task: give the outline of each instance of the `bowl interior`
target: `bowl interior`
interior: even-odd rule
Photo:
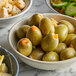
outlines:
[[[8,72],[11,74],[13,75],[11,76],[17,76],[19,71],[19,66],[17,61],[15,57],[9,52],[5,49],[4,48],[0,48],[0,55],[4,55],[4,61],[2,62],[6,63],[6,64],[8,68]]]
[[[26,6],[22,11],[26,10],[30,4],[31,0],[24,0],[26,4]]]
[[[9,36],[9,42],[12,48],[14,49],[15,53],[19,54],[19,55],[24,56],[22,55],[17,51],[17,44],[18,40],[15,33],[18,28],[23,25],[27,24],[27,22],[29,18],[25,18],[25,19],[21,21],[14,25],[10,31]],[[76,20],[75,19],[68,16],[63,15],[59,14],[47,13],[48,14],[43,14],[44,18],[45,17],[53,18],[59,22],[61,20],[66,20],[70,22],[74,25],[75,28],[76,26]],[[27,58],[27,57],[26,56],[26,58]]]

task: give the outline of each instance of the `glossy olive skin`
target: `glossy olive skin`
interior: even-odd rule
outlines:
[[[76,38],[76,34],[68,34],[68,35],[65,41],[64,40],[65,44],[70,45],[71,41],[75,38]]]
[[[57,25],[58,23],[55,19],[51,18],[50,19],[52,22],[55,28],[56,27],[59,25]]]
[[[52,51],[52,52],[47,53],[43,56],[42,61],[51,61],[49,62],[54,61],[59,61],[59,55],[55,52]]]
[[[63,25],[58,25],[56,28],[55,33],[58,34],[59,38],[59,41],[62,42],[65,40],[68,34],[68,30],[67,26]]]
[[[29,57],[36,60],[41,60],[44,54],[43,50],[40,48],[35,48],[37,49],[33,49],[32,52]]]
[[[42,39],[42,35],[41,32],[39,28],[35,26],[32,26],[28,31],[26,34],[26,37],[30,39],[33,45],[34,46],[38,45],[38,43],[39,45]],[[35,29],[33,31],[33,27],[37,29]]]
[[[19,40],[17,44],[17,48],[19,52],[25,56],[29,56],[31,54],[32,50],[32,45],[31,41],[27,38],[23,38]]]
[[[76,50],[76,38],[74,39],[73,39],[71,43],[74,49]]]
[[[53,25],[52,21],[48,18],[43,18],[40,22],[39,27],[43,35],[47,35],[49,33],[54,33],[55,31],[54,25]]]
[[[39,23],[43,17],[43,15],[38,13],[39,14],[35,14],[28,20],[28,24],[31,25],[35,25],[39,26]]]
[[[41,42],[41,48],[45,51],[51,51],[55,50],[58,45],[59,41],[57,37],[57,39],[53,37],[53,35],[54,34],[50,33],[44,37]]]
[[[65,24],[68,28],[68,33],[70,34],[75,32],[75,28],[74,27],[70,22],[65,20],[62,20],[58,23],[61,24]]]
[[[67,47],[65,43],[59,43],[55,51],[55,52],[59,53]]]
[[[26,37],[26,34],[27,30],[31,27],[28,25],[24,25],[20,27],[16,32],[17,37],[21,39],[22,38]]]
[[[60,55],[60,59],[63,60],[69,59],[75,57],[76,55],[76,50],[75,52],[74,48],[68,48],[64,49],[63,51],[61,51]]]

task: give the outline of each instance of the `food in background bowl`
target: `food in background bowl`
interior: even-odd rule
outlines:
[[[0,76],[11,76],[13,75],[8,73],[8,68],[6,64],[7,63],[3,63],[4,57],[4,55],[1,56],[0,54]]]
[[[4,18],[13,16],[19,13],[25,8],[25,4],[24,0],[0,0],[0,18]]]
[[[76,10],[75,12],[76,8],[76,0],[49,0],[51,5],[54,9],[60,13],[70,16],[71,16],[75,18],[76,18]]]
[[[27,25],[23,25],[17,29],[15,32],[16,32],[16,35],[17,37],[16,38],[18,38],[17,48],[20,53],[23,54],[24,56],[27,56],[33,59],[40,60],[41,61],[42,60],[42,61],[49,61],[49,62],[53,62],[53,61],[62,61],[62,60],[66,60],[72,58],[76,56],[76,51],[75,50],[76,50],[75,45],[76,45],[76,43],[73,42],[76,41],[76,34],[75,34],[75,28],[72,23],[69,22],[69,21],[66,20],[61,20],[59,22],[54,19],[54,18],[48,18],[48,17],[44,17],[41,14],[37,14],[38,16],[36,17],[37,20],[37,18],[40,20],[38,24],[40,24],[36,26],[36,25],[34,25],[34,23],[32,22],[32,25],[30,26],[30,25],[28,25],[28,26],[30,26],[29,28],[27,28],[27,32],[24,26],[27,26]],[[26,31],[26,32],[20,32],[20,31],[18,31],[20,28],[23,28],[21,30],[23,30]],[[43,17],[41,20],[39,19],[39,17],[38,17],[40,15]],[[20,35],[25,35],[21,38],[18,35],[20,33]],[[31,21],[36,20],[32,18]],[[28,24],[29,24],[29,20],[31,17],[28,20],[27,22],[28,22]],[[32,17],[36,15],[34,15]],[[35,48],[32,48],[35,47]],[[33,19],[33,20],[32,20]],[[70,28],[71,28],[71,29]],[[75,40],[74,40],[75,39]]]
[[[0,76],[18,76],[19,70],[19,65],[17,60],[14,55],[9,52],[9,51],[4,48],[0,46]]]
[[[0,28],[5,28],[9,26],[11,27],[12,23],[13,25],[14,23],[22,18],[22,14],[23,16],[30,8],[32,4],[33,0],[24,0],[25,4],[25,8],[19,13],[10,17],[2,18],[0,18]],[[0,1],[1,4],[1,1],[3,2],[4,1],[8,1],[8,0],[1,0]],[[11,1],[13,0],[9,0],[9,1]],[[15,11],[17,12],[16,9]],[[1,11],[0,13],[1,15]],[[16,0],[14,0],[14,1],[15,1]],[[22,0],[20,0],[20,1],[21,1]]]

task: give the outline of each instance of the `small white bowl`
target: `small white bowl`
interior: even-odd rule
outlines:
[[[25,63],[31,66],[39,69],[50,70],[62,70],[68,68],[75,62],[76,62],[76,57],[63,61],[52,62],[40,61],[32,59],[23,55],[17,51],[17,40],[15,32],[19,27],[25,24],[27,24],[27,21],[29,18],[30,17],[26,18],[23,20],[15,24],[11,29],[9,33],[9,43],[12,48],[14,53]],[[43,14],[44,18],[45,17],[53,18],[58,21],[63,20],[65,20],[70,21],[76,28],[76,20],[75,19],[68,16],[63,15],[59,14],[49,13]]]
[[[12,25],[14,23],[16,23],[14,22],[18,20],[22,18],[19,18],[23,16],[21,15],[24,15],[30,8],[32,4],[32,1],[34,0],[25,0],[26,6],[22,11],[22,12],[16,15],[10,17],[4,18],[0,18],[0,28],[3,28],[9,26],[7,25]]]
[[[15,56],[10,52],[4,48],[0,46],[0,55],[4,55],[4,61],[3,62],[7,64],[9,73],[13,75],[11,76],[18,76],[19,70],[19,64]],[[2,75],[0,75],[0,76],[4,76]]]

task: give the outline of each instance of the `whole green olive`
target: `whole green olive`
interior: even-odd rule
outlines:
[[[76,38],[74,38],[71,43],[75,50],[76,50]]]
[[[71,41],[75,38],[76,38],[76,34],[68,34],[68,35],[64,42],[65,42],[66,45],[70,45]]]
[[[38,27],[39,23],[43,17],[43,15],[38,13],[36,14],[35,14],[28,20],[28,24],[31,25],[37,25]]]
[[[54,33],[55,31],[54,25],[53,25],[52,21],[48,18],[43,18],[40,22],[39,27],[41,31],[43,34],[44,35],[46,35],[50,33]]]
[[[58,36],[58,34],[50,33],[44,37],[41,42],[41,46],[44,51],[51,51],[55,50],[58,45],[59,41]]]
[[[30,39],[33,45],[34,46],[40,44],[41,40],[42,40],[42,36],[41,32],[39,28],[33,25],[28,31],[26,34],[26,37]]]
[[[67,47],[65,43],[59,43],[56,49],[55,48],[55,52],[59,53]]]
[[[16,33],[17,37],[21,39],[22,38],[26,37],[26,34],[27,30],[31,27],[28,25],[25,25],[21,26],[18,30],[17,28]]]
[[[63,60],[69,59],[75,57],[76,55],[76,50],[75,52],[74,48],[68,48],[64,49],[63,51],[61,51],[60,55],[60,59]]]
[[[59,41],[62,42],[65,40],[68,34],[68,30],[67,26],[63,25],[58,25],[56,28],[55,33],[58,34],[59,38]]]
[[[47,53],[43,56],[42,61],[51,61],[49,62],[54,61],[59,61],[59,55],[55,52],[52,51],[52,52]]]
[[[40,60],[41,60],[44,54],[43,50],[40,48],[35,48],[37,49],[33,49],[33,50],[29,57],[33,59]]]
[[[62,20],[58,23],[61,24],[65,24],[68,28],[68,32],[69,34],[74,33],[75,29],[73,25],[68,21],[64,20]]]
[[[27,38],[23,38],[19,40],[17,44],[17,48],[19,52],[25,56],[29,56],[31,54],[32,50],[32,45],[31,41]]]

